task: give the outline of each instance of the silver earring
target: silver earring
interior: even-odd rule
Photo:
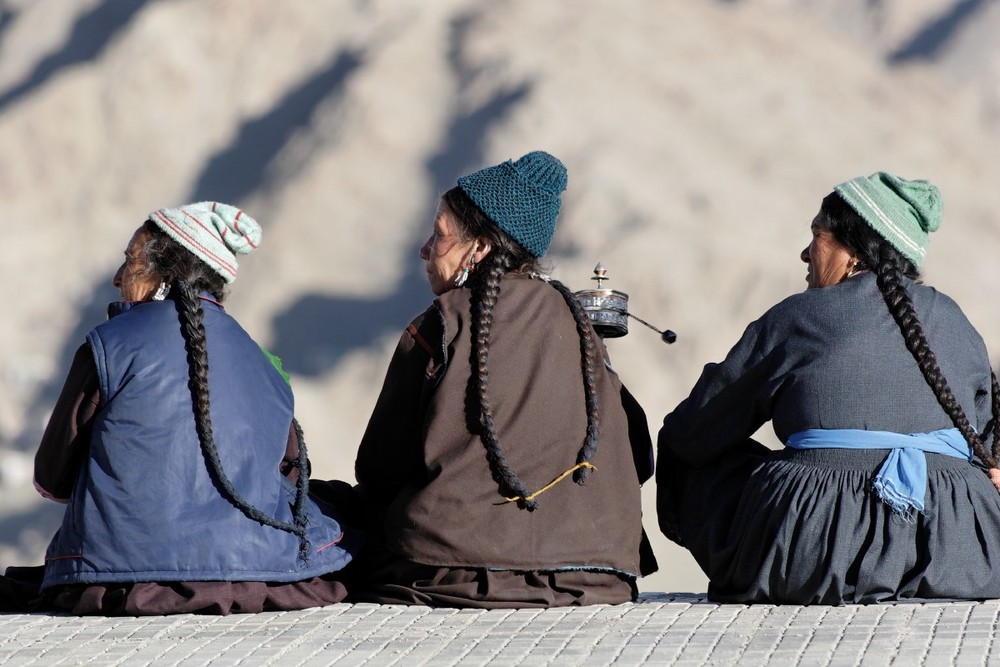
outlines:
[[[461,287],[466,283],[470,273],[475,267],[475,263],[471,259],[463,268],[455,280],[454,284],[456,288]]]
[[[468,260],[456,278],[454,284],[456,288],[461,287],[465,284],[471,271],[475,268],[475,264],[474,257],[475,253],[478,249],[478,244],[475,244]]]
[[[161,301],[165,299],[170,290],[170,285],[163,281],[161,281],[156,291],[151,298],[154,301]]]

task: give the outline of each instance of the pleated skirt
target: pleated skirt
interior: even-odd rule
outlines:
[[[659,492],[658,509],[665,534],[689,549],[710,580],[709,598],[723,602],[761,602],[828,605],[905,601],[1000,598],[1000,497],[982,468],[963,460],[927,453],[928,480],[924,511],[908,519],[893,512],[872,490],[872,482],[888,452],[884,450],[784,450],[773,453],[752,440],[720,463],[695,469],[667,455],[657,465],[670,467],[658,475]]]

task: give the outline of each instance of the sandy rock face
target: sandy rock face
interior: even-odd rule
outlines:
[[[290,371],[317,476],[351,479],[353,456],[399,332],[431,299],[417,255],[439,194],[464,172],[541,147],[561,157],[569,168],[569,187],[550,259],[556,277],[577,289],[589,288],[592,268],[601,260],[637,315],[680,335],[672,348],[633,321],[631,335],[608,344],[616,368],[645,408],[654,435],[664,415],[685,396],[705,363],[720,359],[750,321],[779,299],[804,287],[805,268],[797,258],[820,200],[838,181],[882,169],[938,183],[945,196],[945,224],[932,240],[926,280],[957,299],[993,350],[1000,339],[1000,311],[991,307],[992,257],[1000,248],[1000,222],[994,201],[1000,168],[1000,103],[997,99],[999,7],[985,2],[784,0],[666,3],[441,0],[431,3],[332,1],[276,4],[267,0],[7,1],[0,9],[0,217],[3,229],[1,298],[8,308],[0,332],[0,505],[4,510],[0,565],[38,563],[62,511],[34,497],[29,463],[74,351],[116,295],[109,283],[133,229],[154,209],[204,199],[226,201],[246,208],[265,228],[260,251],[244,259],[227,307],[259,341],[283,358]],[[704,590],[704,579],[688,556],[655,539],[663,572],[642,583],[645,590]],[[645,490],[648,532],[657,536],[651,482]]]

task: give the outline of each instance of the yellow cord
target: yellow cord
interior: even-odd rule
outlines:
[[[582,462],[567,470],[553,480],[541,489],[526,497],[518,496],[505,498],[505,502],[509,503],[523,500],[528,503],[580,468],[588,468],[595,471],[598,469],[589,462]]]

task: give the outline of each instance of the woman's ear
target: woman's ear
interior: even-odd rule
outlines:
[[[477,242],[477,248],[471,257],[476,264],[480,263],[488,256],[492,249],[491,243],[485,239],[479,239]]]

